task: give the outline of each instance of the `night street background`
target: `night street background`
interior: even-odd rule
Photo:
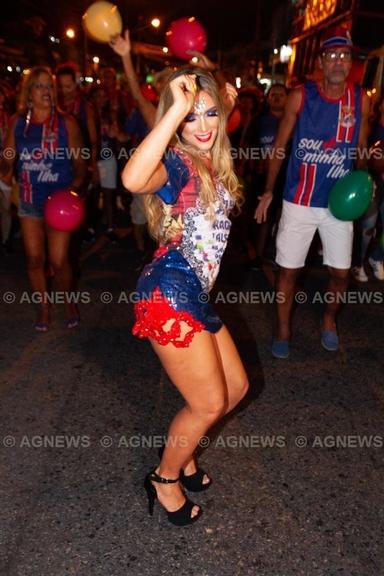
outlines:
[[[289,360],[273,359],[271,352],[275,313],[274,283],[277,272],[269,249],[262,270],[251,270],[256,260],[246,248],[246,220],[235,224],[211,300],[235,339],[250,379],[250,392],[240,407],[201,441],[200,463],[214,480],[209,490],[192,496],[205,512],[197,524],[179,529],[171,525],[157,502],[151,519],[142,480],[158,464],[158,452],[171,419],[183,402],[166,376],[148,341],[132,337],[134,291],[143,263],[131,234],[122,240],[105,219],[84,231],[83,253],[104,239],[107,247],[81,264],[78,277],[80,325],[71,331],[66,328],[63,305],[55,304],[48,333],[35,332],[36,307],[31,301],[25,258],[14,206],[12,235],[0,249],[0,576],[384,576],[384,493],[384,404],[383,369],[384,283],[375,278],[367,261],[368,283],[350,282],[348,302],[339,319],[340,350],[335,353],[325,351],[320,345],[321,302],[328,276],[314,245],[299,283]],[[134,42],[164,45],[164,33],[173,20],[193,14],[205,26],[208,38],[207,54],[229,79],[245,89],[243,104],[261,97],[259,80],[282,81],[292,86],[314,72],[320,39],[328,17],[352,22],[358,71],[363,78],[364,58],[382,43],[382,4],[374,0],[355,2],[339,0],[335,14],[333,2],[311,3],[317,20],[309,32],[304,27],[304,1],[266,0],[182,0],[129,0],[116,3]],[[49,64],[54,71],[61,62],[75,61],[78,81],[94,88],[108,65],[121,72],[121,60],[108,45],[96,44],[86,37],[80,23],[90,0],[21,0],[3,3],[0,25],[0,85],[12,100],[10,111],[15,112],[14,90],[23,74],[35,64]],[[160,49],[152,61],[135,54],[135,67],[145,81],[168,62]],[[365,86],[377,97],[383,85],[382,61],[375,55]],[[278,49],[292,38],[297,67],[288,72],[288,63],[280,60]],[[242,123],[234,130],[240,150],[245,129]],[[155,15],[163,22],[157,32],[148,23]],[[87,200],[100,202],[99,190],[95,185]],[[124,226],[131,226],[127,206],[122,216]],[[247,191],[257,195],[263,187],[258,185]],[[366,12],[349,11],[353,3]],[[73,40],[64,35],[73,26]],[[170,66],[181,62],[170,59]]]
[[[132,305],[116,301],[134,289],[137,264],[130,239],[107,250],[104,263],[97,257],[84,262],[79,288],[90,295],[91,303],[80,306],[83,324],[75,331],[65,330],[62,310],[56,305],[52,329],[46,334],[33,334],[34,306],[27,304],[1,304],[2,344],[1,348],[0,421],[1,451],[0,576],[148,576],[176,574],[183,576],[381,576],[384,572],[382,537],[383,515],[383,411],[384,407],[382,342],[383,304],[348,305],[340,319],[341,351],[335,354],[322,350],[319,340],[320,304],[297,305],[291,356],[286,362],[273,359],[270,352],[273,316],[272,304],[219,304],[219,312],[233,333],[251,379],[251,394],[240,412],[229,419],[200,459],[215,481],[209,491],[194,497],[204,508],[204,516],[195,526],[182,529],[172,527],[157,505],[153,519],[148,516],[142,477],[157,461],[157,448],[147,446],[158,443],[181,400],[167,379],[148,343],[131,337]],[[272,290],[263,273],[247,271],[236,253],[229,249],[215,292],[236,301],[240,293],[254,292],[256,299]],[[2,262],[0,282],[3,290],[14,293],[18,301],[28,288],[20,245],[15,256]],[[310,297],[325,286],[325,271],[315,259],[300,288]],[[351,284],[351,291],[372,293],[383,300],[383,285],[374,279],[362,288]],[[77,442],[79,447],[39,447],[43,437],[61,442]],[[101,304],[105,292],[112,293],[115,303]],[[350,447],[334,447],[335,441],[348,442]]]

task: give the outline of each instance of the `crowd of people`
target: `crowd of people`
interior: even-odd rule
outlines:
[[[32,290],[42,295],[34,330],[45,333],[50,327],[50,307],[46,297],[50,275],[65,294],[71,292],[75,282],[70,257],[71,233],[54,230],[44,222],[44,207],[49,196],[65,188],[81,193],[88,208],[84,239],[107,242],[132,232],[139,253],[145,253],[149,233],[158,246],[138,281],[139,302],[135,306],[134,335],[148,339],[168,375],[186,402],[172,421],[159,463],[145,477],[150,514],[157,498],[174,525],[185,525],[197,521],[203,510],[186,496],[185,489],[197,492],[210,488],[213,479],[198,466],[194,453],[199,439],[222,417],[230,412],[247,393],[249,381],[232,337],[212,306],[202,296],[212,290],[233,222],[239,251],[250,269],[261,270],[271,257],[278,267],[276,289],[285,296],[277,305],[277,326],[271,353],[281,360],[290,355],[292,310],[297,279],[317,231],[320,237],[324,263],[329,272],[328,291],[336,296],[325,308],[320,330],[320,344],[331,353],[339,349],[338,315],[340,307],[338,296],[347,290],[352,260],[354,223],[337,220],[328,209],[328,196],[336,180],[330,154],[344,174],[356,167],[365,167],[363,154],[356,165],[347,151],[360,150],[384,136],[384,105],[381,97],[371,117],[370,102],[359,86],[349,83],[353,45],[346,29],[329,30],[320,43],[319,61],[324,75],[319,83],[311,81],[290,91],[282,84],[273,84],[265,95],[259,86],[248,86],[238,92],[206,56],[198,54],[198,66],[161,71],[149,93],[144,93],[132,61],[129,33],[111,39],[110,46],[121,58],[127,89],[118,88],[115,70],[106,68],[100,81],[86,93],[79,88],[75,69],[66,63],[58,68],[55,76],[45,67],[35,67],[24,79],[17,104],[0,91],[0,134],[3,153],[0,164],[1,229],[4,252],[9,251],[12,232],[12,190],[26,253],[27,269]],[[374,235],[383,224],[384,210],[383,175],[375,174],[376,192],[370,208],[355,228],[361,239],[353,275],[359,281],[366,281],[366,258],[377,280],[384,280],[383,252]],[[79,326],[80,312],[69,299],[65,304],[67,328]],[[116,211],[127,208],[123,197],[129,193],[129,227],[119,231]],[[235,108],[240,120],[230,128]]]

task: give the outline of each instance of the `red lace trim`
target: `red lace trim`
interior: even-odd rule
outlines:
[[[190,313],[186,312],[178,312],[171,306],[168,299],[164,297],[158,286],[153,292],[150,300],[143,300],[135,304],[136,321],[132,330],[133,335],[143,338],[147,337],[152,338],[162,345],[166,345],[171,343],[176,347],[188,347],[195,333],[204,330],[204,325],[200,322],[194,319]],[[190,329],[185,335],[183,339],[180,339],[181,329],[181,322],[185,322]],[[163,325],[171,319],[174,319],[174,322],[168,331],[164,331]]]
[[[177,248],[181,240],[182,239],[178,236],[174,238],[167,244],[163,245],[160,245],[154,253],[153,258],[154,256],[154,259],[162,257],[163,255],[167,253],[170,249]]]
[[[159,258],[164,255],[164,254],[168,252],[169,248],[169,246],[168,246],[163,245],[158,248],[157,249],[154,253],[154,258]]]

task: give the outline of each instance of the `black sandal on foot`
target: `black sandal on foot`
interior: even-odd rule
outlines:
[[[195,504],[187,498],[182,506],[182,507],[175,511],[171,512],[166,510],[168,520],[173,524],[177,526],[185,526],[193,523],[198,520],[202,513],[202,509],[200,507],[197,514],[192,517],[191,514]],[[149,513],[152,517],[153,514],[154,504],[157,497],[157,493],[156,489],[151,482],[155,482],[165,484],[170,484],[177,483],[180,479],[167,479],[160,476],[153,470],[145,476],[144,487],[147,493],[148,499]]]
[[[208,489],[211,485],[212,481],[203,469],[198,466],[196,472],[191,475],[185,475],[182,469],[180,475],[180,480],[183,485],[188,491],[195,492],[200,492]],[[209,479],[209,481],[205,483],[203,481],[205,474]]]
[[[208,475],[201,467],[197,466],[196,472],[191,475],[185,475],[183,470],[181,470],[180,475],[180,481],[185,488],[189,491],[194,492],[201,492],[206,490],[210,487],[212,483],[212,479]],[[158,454],[161,461],[165,447],[165,446],[163,446],[159,449]],[[209,478],[209,482],[203,483],[203,481],[205,475]]]

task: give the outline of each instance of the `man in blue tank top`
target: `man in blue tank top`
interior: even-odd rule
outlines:
[[[348,30],[338,27],[327,30],[321,41],[319,61],[323,74],[320,82],[308,82],[292,91],[288,98],[284,116],[280,124],[274,147],[275,154],[270,163],[265,189],[255,213],[258,222],[265,221],[268,208],[272,201],[275,183],[283,161],[284,151],[293,132],[292,153],[289,162],[284,194],[283,209],[278,231],[276,262],[281,266],[276,290],[284,295],[277,307],[277,332],[272,345],[272,354],[278,358],[288,358],[291,333],[291,316],[297,277],[305,262],[314,234],[318,230],[323,246],[323,262],[328,268],[330,277],[327,289],[327,301],[321,325],[321,345],[329,351],[338,351],[339,341],[336,324],[336,317],[347,288],[352,251],[353,223],[337,220],[328,209],[328,195],[336,182],[354,168],[354,160],[359,166],[359,150],[366,145],[368,126],[369,100],[360,87],[346,81],[352,65],[352,43]]]

